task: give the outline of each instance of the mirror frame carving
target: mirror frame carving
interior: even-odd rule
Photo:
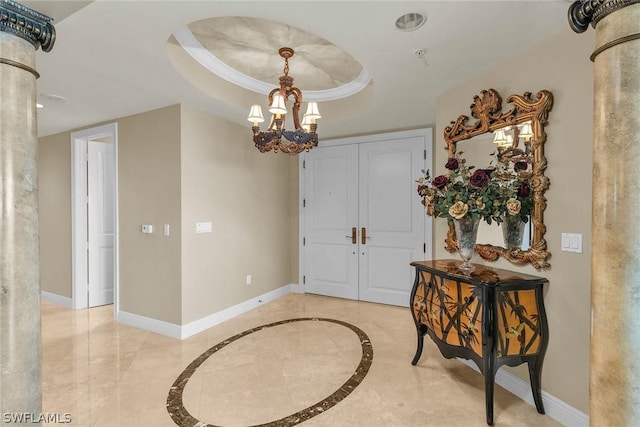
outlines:
[[[547,250],[547,244],[544,238],[546,231],[543,214],[547,204],[544,194],[549,187],[550,182],[544,173],[547,167],[547,162],[544,152],[544,144],[546,140],[545,126],[553,103],[553,96],[549,90],[540,90],[533,99],[530,92],[526,92],[522,95],[510,95],[505,101],[514,105],[507,111],[502,113],[502,99],[496,90],[488,89],[475,96],[470,107],[472,117],[478,120],[468,125],[469,117],[463,114],[444,129],[444,136],[450,158],[456,153],[456,143],[480,135],[508,126],[531,121],[533,137],[531,141],[532,159],[532,174],[530,181],[534,203],[531,218],[533,229],[530,249],[524,251],[519,249],[507,249],[503,247],[486,244],[476,244],[476,251],[484,260],[495,261],[501,257],[517,265],[530,264],[537,269],[545,269],[550,267],[548,260],[551,255]],[[453,224],[450,221],[444,248],[451,253],[457,251],[457,241]]]

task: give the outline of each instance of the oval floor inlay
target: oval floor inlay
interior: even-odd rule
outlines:
[[[217,344],[206,351],[188,365],[175,381],[170,390],[167,399],[167,409],[174,422],[181,427],[194,426],[206,426],[215,427],[215,424],[208,424],[194,417],[185,407],[183,399],[185,388],[196,371],[214,354],[234,342],[253,333],[277,326],[295,322],[311,321],[316,322],[327,322],[346,327],[357,335],[362,349],[361,358],[354,372],[340,387],[327,397],[303,409],[292,414],[266,423],[256,425],[276,427],[292,426],[298,424],[324,412],[339,403],[351,393],[361,382],[369,371],[373,358],[373,350],[368,336],[360,329],[353,325],[339,320],[324,318],[295,318],[271,323],[244,331]]]

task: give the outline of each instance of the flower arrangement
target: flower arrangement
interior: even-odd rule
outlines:
[[[449,158],[445,166],[448,171],[446,174],[437,176],[431,180],[429,171],[422,171],[425,175],[418,180],[417,192],[422,198],[428,215],[450,219],[461,219],[468,215],[472,220],[482,219],[489,223],[493,221],[500,222],[500,201],[499,188],[491,177],[493,169],[477,169],[466,164],[466,160],[460,156],[464,152],[459,152],[453,157]]]
[[[523,222],[527,221],[533,206],[532,193],[528,180],[531,174],[528,170],[528,163],[524,161],[515,162],[512,168],[508,162],[498,161],[496,166],[491,164],[483,170],[466,164],[466,160],[460,156],[464,153],[459,151],[454,157],[449,158],[445,166],[447,173],[431,179],[429,171],[422,171],[424,176],[418,179],[417,193],[422,197],[428,215],[450,219],[461,219],[467,216],[473,220],[481,219],[489,224],[493,222],[500,223],[506,215],[519,215]]]

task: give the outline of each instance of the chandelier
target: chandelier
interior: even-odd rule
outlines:
[[[284,75],[279,78],[280,87],[272,90],[268,96],[270,106],[269,111],[272,115],[269,126],[265,131],[261,131],[259,123],[264,122],[261,108],[258,104],[252,106],[247,120],[253,122],[253,142],[260,152],[279,151],[290,154],[297,154],[317,146],[318,142],[316,131],[317,127],[316,120],[321,118],[316,102],[308,102],[307,110],[301,123],[299,116],[299,112],[302,101],[302,92],[297,88],[293,86],[293,78],[288,75],[289,70],[288,59],[294,55],[294,49],[287,47],[279,48],[279,55],[285,60]],[[284,118],[287,114],[286,103],[291,95],[294,98],[292,110],[294,130],[286,130],[284,126]]]

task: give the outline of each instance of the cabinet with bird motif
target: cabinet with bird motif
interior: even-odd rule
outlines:
[[[476,264],[471,272],[459,270],[460,261],[452,260],[412,261],[411,266],[415,267],[415,279],[410,298],[410,305],[417,332],[417,351],[411,363],[416,366],[422,354],[424,336],[429,335],[445,358],[459,357],[472,360],[484,376],[487,424],[493,425],[493,394],[496,371],[503,365],[516,366],[527,362],[532,390],[537,412],[545,414],[541,394],[541,373],[544,356],[548,345],[548,327],[543,298],[543,285],[549,282],[544,278]]]

